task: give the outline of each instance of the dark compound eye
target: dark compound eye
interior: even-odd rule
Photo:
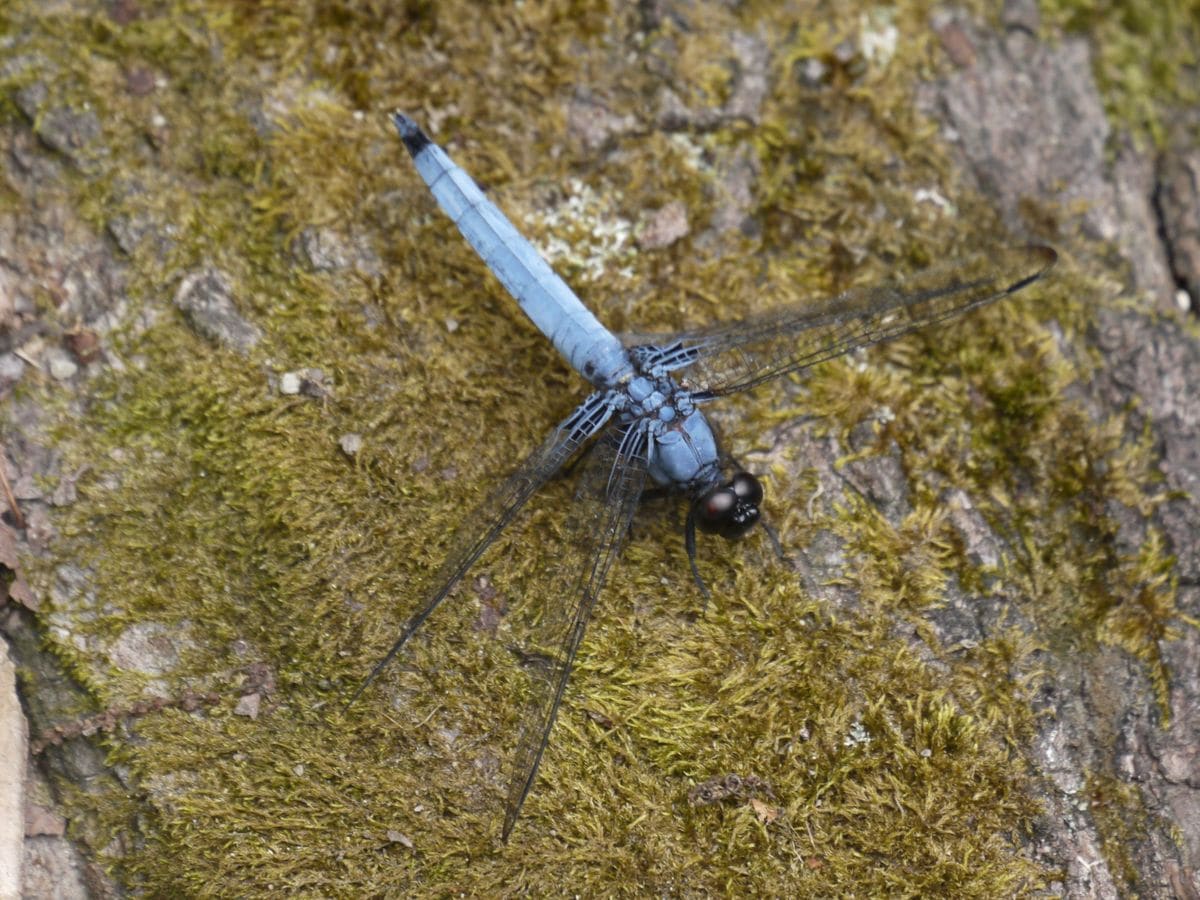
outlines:
[[[697,500],[694,509],[697,526],[704,532],[717,534],[730,539],[741,537],[749,531],[760,517],[758,506],[764,496],[761,484],[753,475],[739,471],[727,484],[712,488]]]
[[[756,507],[762,501],[764,494],[761,484],[757,478],[751,474],[745,471],[736,473],[730,481],[729,486],[739,499]]]

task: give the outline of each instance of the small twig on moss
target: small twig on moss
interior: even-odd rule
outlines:
[[[7,455],[6,447],[0,444],[0,483],[13,517],[15,525],[23,531],[26,527],[26,523],[9,483],[3,462]]]
[[[711,779],[695,786],[689,791],[688,798],[690,804],[694,806],[704,806],[731,800],[741,803],[758,796],[763,796],[774,800],[774,793],[770,785],[764,780],[754,775],[742,776],[732,773]]]
[[[40,755],[48,746],[59,746],[65,741],[102,732],[112,732],[122,720],[137,718],[169,708],[177,708],[189,713],[206,706],[213,706],[220,702],[222,696],[215,692],[202,693],[187,691],[177,698],[153,698],[149,700],[138,701],[127,707],[114,707],[97,714],[83,718],[71,723],[57,725],[43,730],[30,745],[30,753],[34,756]]]

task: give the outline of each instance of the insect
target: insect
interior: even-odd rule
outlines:
[[[687,497],[690,502],[684,532],[686,551],[696,584],[709,595],[696,563],[696,530],[734,539],[745,535],[759,520],[764,491],[758,479],[723,455],[702,409],[708,403],[860,348],[948,319],[1013,294],[1042,277],[1058,259],[1052,247],[1032,245],[998,250],[954,266],[926,270],[901,282],[854,290],[830,299],[784,305],[728,323],[629,347],[602,325],[470,177],[406,115],[396,111],[391,119],[434,198],[521,308],[593,390],[454,532],[448,554],[434,579],[436,587],[352,697],[351,703],[372,683],[539,488],[579,454],[582,458],[575,495],[567,516],[566,539],[539,588],[543,608],[523,654],[533,683],[510,770],[502,836],[507,841],[535,778],[582,637],[609,570],[629,532],[636,507],[648,485]]]

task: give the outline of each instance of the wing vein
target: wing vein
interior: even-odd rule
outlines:
[[[530,613],[531,622],[521,658],[530,661],[531,691],[523,715],[510,775],[502,837],[506,841],[533,784],[584,632],[608,571],[625,541],[646,476],[645,439],[633,430],[605,435],[587,460],[570,513],[563,542],[556,545],[556,557],[540,604]]]

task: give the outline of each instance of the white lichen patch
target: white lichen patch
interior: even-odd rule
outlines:
[[[619,215],[612,194],[598,192],[580,179],[571,179],[565,184],[561,201],[526,217],[532,226],[526,232],[545,236],[534,242],[546,260],[567,279],[587,282],[632,280],[634,273],[633,263],[637,252],[634,243],[634,223]]]
[[[958,212],[956,206],[935,188],[919,188],[914,191],[913,197],[916,204],[927,203],[931,203],[940,209],[942,213],[951,216],[955,216]]]
[[[851,748],[868,744],[872,741],[872,737],[861,722],[856,720],[850,727],[848,734],[843,737],[843,746]]]
[[[712,167],[707,163],[708,152],[706,147],[697,136],[681,131],[669,135],[668,142],[676,154],[676,162],[694,172],[712,175]]]
[[[899,31],[895,24],[895,11],[885,7],[878,7],[861,15],[860,24],[861,30],[860,45],[862,54],[870,64],[880,69],[885,69],[895,54],[899,37]]]

